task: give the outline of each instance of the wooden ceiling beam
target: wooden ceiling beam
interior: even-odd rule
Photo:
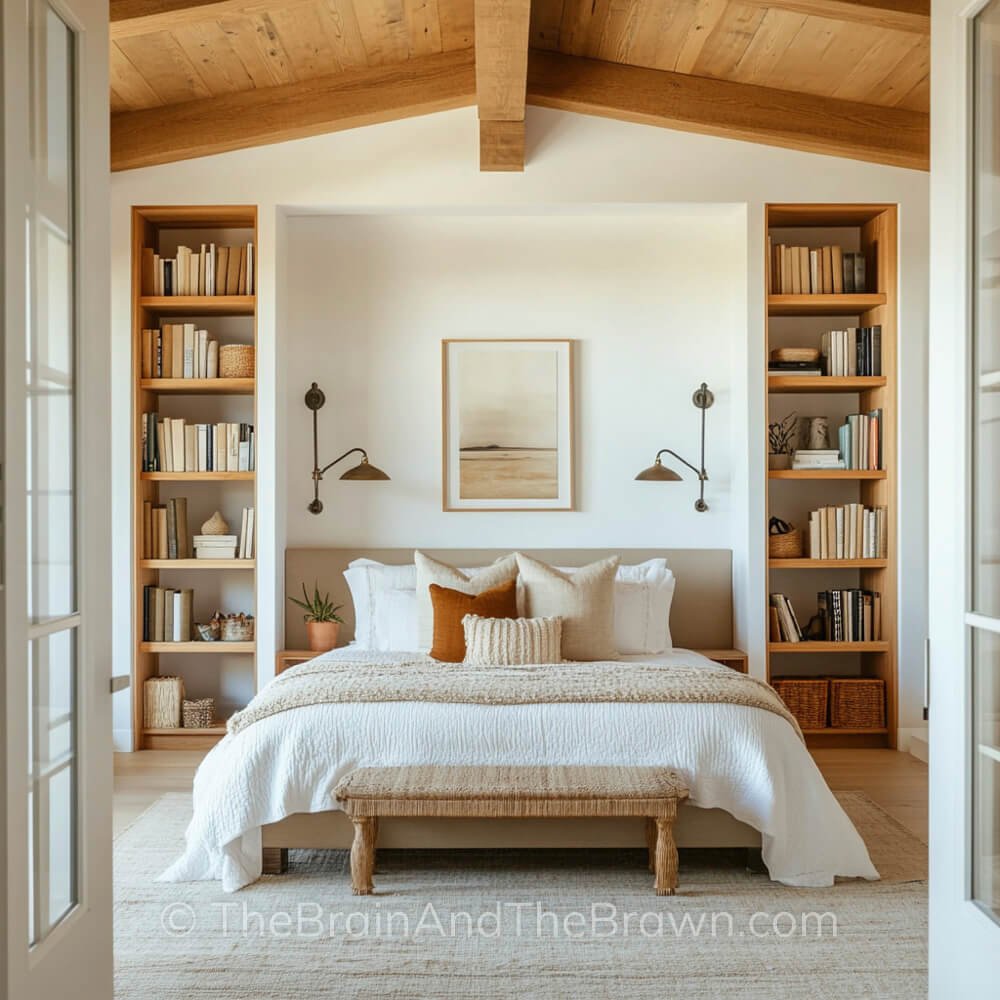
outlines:
[[[480,124],[480,169],[484,171],[504,170],[515,171],[524,169],[524,125],[530,14],[530,0],[474,0],[476,84],[478,109]]]
[[[112,41],[162,31],[168,31],[200,21],[215,20],[226,16],[265,13],[276,5],[274,0],[109,0],[110,36]],[[289,7],[313,0],[282,0],[282,7]]]
[[[474,104],[476,93],[473,52],[467,49],[417,58],[389,66],[348,71],[296,83],[247,91],[168,106],[114,114],[111,119],[111,167],[115,172],[274,143],[425,114]]]
[[[927,114],[671,72],[647,69],[532,49],[528,73],[527,104],[669,128],[921,170],[929,170],[929,118]]]
[[[930,35],[930,0],[740,0],[748,6],[775,9],[839,21],[860,23],[870,27]]]

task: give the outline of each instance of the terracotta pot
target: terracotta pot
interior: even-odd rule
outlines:
[[[315,652],[325,652],[335,648],[338,640],[340,623],[336,622],[306,622],[309,650]]]
[[[778,454],[770,453],[768,456],[768,468],[771,470],[786,470],[790,468],[791,464],[791,456],[787,454]]]

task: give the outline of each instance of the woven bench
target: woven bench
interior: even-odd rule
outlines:
[[[333,795],[355,825],[351,854],[352,889],[355,895],[372,894],[378,818],[404,817],[495,818],[646,817],[650,869],[655,875],[656,895],[674,895],[678,877],[678,855],[672,831],[678,808],[687,798],[690,791],[675,771],[650,767],[580,766],[526,767],[456,766],[365,767],[353,771],[338,783]]]

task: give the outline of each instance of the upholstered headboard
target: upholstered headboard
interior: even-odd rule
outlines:
[[[620,554],[623,564],[633,564],[657,557],[665,557],[677,580],[671,615],[671,631],[674,645],[687,648],[728,648],[732,646],[733,631],[732,552],[725,549],[582,549],[554,550],[523,549],[526,553],[553,565],[580,566],[614,554]],[[395,566],[413,562],[413,549],[361,549],[293,548],[285,551],[285,594],[300,595],[303,581],[310,590],[316,580],[322,593],[329,591],[334,603],[345,605],[341,612],[346,624],[341,631],[341,645],[354,637],[354,610],[343,571],[353,559],[367,557]],[[462,567],[484,566],[511,550],[422,548],[431,557]],[[306,634],[301,612],[290,602],[286,610],[286,649],[306,649]]]

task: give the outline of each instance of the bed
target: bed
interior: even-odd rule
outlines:
[[[773,879],[794,886],[829,886],[836,876],[878,878],[864,844],[823,779],[792,723],[777,713],[745,704],[612,701],[499,704],[361,700],[304,704],[263,717],[228,735],[207,755],[194,780],[194,813],[184,854],[162,877],[168,880],[221,879],[225,891],[237,890],[260,877],[262,850],[350,847],[352,824],[333,803],[332,792],[340,778],[358,766],[410,764],[620,764],[674,767],[691,786],[691,798],[676,827],[680,847],[758,847]],[[669,653],[622,657],[614,669],[651,675],[703,671],[707,682],[722,684],[735,675],[690,649],[732,645],[731,555],[725,550],[623,550],[623,564],[665,555],[679,583],[670,619],[675,645]],[[379,847],[597,847],[644,846],[642,822],[622,820],[398,820],[380,825]],[[341,648],[281,675],[257,697],[261,700],[302,670],[322,680],[367,669],[393,671],[418,663],[419,654],[405,652],[378,654]],[[341,571],[359,552],[315,549],[288,551],[285,570],[289,583],[316,579],[341,602],[346,594]],[[579,566],[604,556],[603,550],[542,551],[532,553],[554,565]],[[430,553],[455,565],[486,565],[498,552],[439,550]],[[413,557],[410,549],[365,552],[380,561],[401,564]]]

